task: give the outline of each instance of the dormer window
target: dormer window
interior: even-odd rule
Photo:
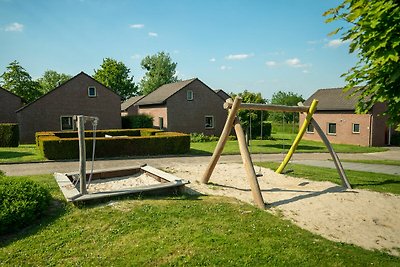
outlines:
[[[188,101],[192,101],[194,97],[193,91],[192,90],[188,90],[187,93],[187,99]]]
[[[88,96],[91,97],[96,97],[97,95],[96,88],[94,86],[90,86],[89,88],[88,86]]]

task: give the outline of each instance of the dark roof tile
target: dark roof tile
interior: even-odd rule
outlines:
[[[347,92],[343,92],[343,88],[330,88],[328,89],[319,89],[304,102],[304,106],[305,105],[309,106],[314,98],[319,101],[318,103],[317,110],[322,111],[327,110],[355,110],[356,105],[358,101],[358,96],[350,96],[354,90],[351,90]]]

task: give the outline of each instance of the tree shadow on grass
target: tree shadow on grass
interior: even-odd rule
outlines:
[[[34,155],[34,153],[25,152],[7,151],[0,151],[0,158],[3,159],[19,158],[21,157]]]
[[[191,148],[188,154],[189,155],[208,155],[206,156],[212,155],[212,153],[207,151],[195,149]]]
[[[43,229],[50,225],[59,218],[63,216],[66,212],[67,206],[65,202],[58,199],[53,198],[50,203],[48,209],[38,218],[33,221],[27,226],[16,231],[16,232],[0,235],[0,248],[5,247],[10,244],[14,242],[25,238],[35,234],[39,232]]]
[[[382,181],[375,181],[371,180],[360,183],[353,183],[351,184],[355,187],[375,186],[390,185],[400,185],[400,177],[399,175],[399,180],[396,180],[390,179]]]

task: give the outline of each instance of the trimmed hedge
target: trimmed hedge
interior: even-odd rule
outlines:
[[[121,118],[122,126],[123,129],[140,128],[152,128],[153,126],[153,117],[149,115],[143,114],[138,115],[126,116]]]
[[[26,179],[21,179],[5,177],[0,177],[0,234],[9,233],[14,231],[22,227],[30,224],[40,215],[46,210],[51,200],[51,196],[48,190],[33,181]]]
[[[186,134],[160,131],[155,129],[137,129],[143,136],[135,136],[106,138],[104,137],[96,138],[96,151],[95,155],[100,158],[109,157],[140,156],[174,154],[183,154],[189,152],[190,148],[190,136]],[[44,156],[48,159],[54,160],[69,159],[75,159],[79,158],[79,138],[60,138],[56,136],[42,135],[37,135],[38,145]],[[85,138],[86,148],[86,154],[87,158],[91,158],[93,138]]]
[[[6,123],[2,124],[0,124],[0,147],[18,147],[19,143],[19,131],[18,124]]]

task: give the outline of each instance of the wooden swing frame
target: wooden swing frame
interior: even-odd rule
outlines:
[[[345,172],[339,159],[326,136],[315,120],[312,117],[317,108],[318,100],[314,99],[310,106],[292,106],[265,104],[243,103],[241,97],[236,97],[235,100],[227,99],[224,105],[224,109],[227,109],[229,113],[224,127],[211,159],[201,180],[202,183],[208,183],[218,161],[221,155],[233,126],[236,133],[240,152],[247,175],[255,204],[260,208],[265,209],[265,203],[263,199],[257,177],[247,144],[244,132],[237,114],[240,109],[253,110],[273,111],[292,112],[301,112],[307,115],[294,141],[284,159],[276,171],[276,173],[281,173],[287,165],[295,151],[305,132],[310,122],[323,141],[329,152],[334,162],[344,187],[351,189],[351,186],[347,179]]]

